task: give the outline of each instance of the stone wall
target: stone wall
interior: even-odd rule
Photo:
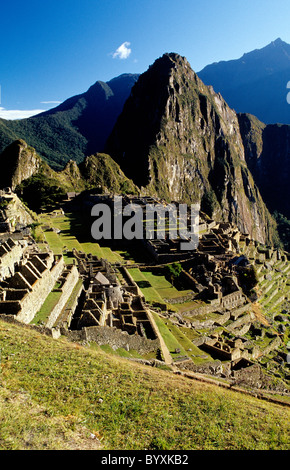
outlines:
[[[196,317],[200,316],[214,312],[217,308],[217,306],[207,305],[202,306],[184,311],[183,310],[183,314],[190,317]]]
[[[57,259],[51,269],[46,270],[42,275],[42,277],[36,281],[32,288],[31,292],[28,293],[21,302],[21,311],[17,315],[17,320],[18,320],[24,323],[30,323],[43,304],[48,295],[54,287],[56,282],[58,278],[62,272],[64,267],[64,261],[63,257]]]
[[[221,299],[221,306],[225,308],[233,308],[240,305],[245,299],[245,298],[241,290],[238,290],[234,292],[224,296]]]
[[[238,348],[231,348],[226,344],[221,342],[217,342],[213,345],[206,342],[202,345],[202,349],[203,349],[208,352],[212,355],[219,357],[226,360],[232,361],[240,358],[241,356],[241,350]]]
[[[214,299],[208,302],[210,303],[193,309],[190,309],[182,312],[188,316],[198,316],[211,313],[212,312],[218,311],[235,309],[239,310],[241,307],[241,311],[249,307],[243,305],[246,301],[245,297],[241,290],[237,291],[224,296],[219,299]]]
[[[236,320],[231,323],[228,327],[228,330],[231,331],[235,329],[244,325],[249,324],[255,319],[254,314],[250,313],[246,313],[246,314],[240,317]]]
[[[123,348],[128,351],[130,350],[134,350],[143,355],[148,353],[157,351],[160,347],[159,339],[151,340],[145,338],[138,335],[130,335],[126,332],[114,327],[106,327],[94,326],[92,327],[86,327],[81,330],[71,331],[61,328],[61,333],[67,336],[71,341],[93,342],[99,345],[109,345],[114,350],[121,348]]]
[[[165,298],[163,299],[165,303],[175,304],[180,303],[184,303],[193,299],[194,299],[195,295],[194,293],[190,293],[186,295],[174,298]]]
[[[231,319],[234,321],[244,314],[247,311],[251,311],[251,304],[247,302],[246,304],[240,307],[235,309],[230,312]]]
[[[66,327],[64,328],[69,328],[71,324],[72,319],[77,307],[81,296],[84,290],[84,287],[82,282],[79,287],[79,288],[74,295],[73,301],[71,303],[69,307],[70,308],[65,308],[58,317],[55,324],[54,325],[55,328]]]
[[[262,350],[263,355],[267,355],[270,352],[276,349],[280,346],[282,342],[280,338],[278,336],[274,339],[273,339],[267,347]]]
[[[116,328],[104,327],[88,327],[90,328],[85,328],[87,341],[89,342],[93,341],[100,345],[109,345],[115,350],[119,348],[123,348],[127,350],[136,350],[141,354],[145,354],[150,352],[155,351],[160,347],[160,343],[158,339],[153,340],[149,340],[145,338],[138,335],[130,335],[126,332],[120,330]]]
[[[132,277],[128,269],[124,266],[119,266],[118,269],[121,274],[126,282],[127,282],[126,287],[125,285],[127,291],[133,294],[142,296],[143,297],[144,297],[142,293],[137,284]]]
[[[56,281],[64,269],[64,261],[63,257],[55,257],[50,251],[49,253],[33,254],[27,259],[25,264],[21,264],[18,272],[7,280],[7,288],[2,293],[2,300],[0,303],[0,314],[11,314],[16,316],[17,320],[27,324],[31,322],[35,315],[39,310],[50,292],[54,288]]]
[[[24,324],[16,319],[13,315],[7,315],[3,314],[0,316],[0,320],[9,323],[14,324],[23,328],[28,328],[28,329],[36,331],[41,334],[52,337],[53,339],[57,339],[60,337],[60,333],[59,329],[49,328],[42,326],[30,324]]]
[[[52,328],[70,296],[79,279],[79,274],[76,266],[72,266],[67,270],[67,274],[62,285],[60,289],[62,292],[61,296],[58,302],[52,310],[46,323],[46,327]]]
[[[9,239],[0,245],[0,281],[4,280],[4,279],[14,275],[15,271],[15,266],[19,263],[23,256],[23,246],[19,242],[15,242],[11,239]],[[27,243],[23,241],[24,247]]]

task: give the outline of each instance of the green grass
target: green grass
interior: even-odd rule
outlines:
[[[158,316],[157,314],[153,313],[154,319],[162,337],[168,349],[173,360],[177,358],[179,356],[186,356],[187,354],[185,349],[183,348],[178,340],[171,330],[171,324],[170,324]],[[180,352],[175,352],[177,348]]]
[[[207,359],[203,359],[199,356],[205,356],[205,353],[192,343],[190,339],[186,334],[186,329],[182,329],[175,325],[168,319],[163,319],[157,314],[153,312],[154,319],[162,336],[169,351],[173,359],[176,359],[180,356],[186,356],[191,359],[196,363],[204,362],[208,360],[213,360],[209,354]],[[177,348],[181,352],[175,352]]]
[[[143,357],[136,351],[128,351],[123,348],[119,348],[115,350],[109,345],[102,345],[101,347],[100,345],[100,349],[106,353],[117,356],[127,358],[135,358],[140,359]],[[99,346],[95,345],[95,349],[97,350],[99,349]],[[90,346],[94,348],[94,345],[92,345]]]
[[[129,272],[134,280],[138,285],[140,289],[145,297],[146,301],[150,303],[156,302],[160,303],[164,303],[168,300],[181,298],[192,292],[189,290],[178,290],[166,279],[164,275],[156,274],[152,272],[143,270],[142,271],[138,268],[130,268]],[[168,301],[168,305],[173,309],[178,311],[178,307],[181,307],[186,304],[171,304]],[[190,308],[194,303],[187,303],[186,307]]]
[[[130,268],[129,272],[134,280],[138,285],[145,298],[146,301],[150,303],[153,302],[164,303],[163,299],[155,288],[149,282],[144,274],[144,272],[141,272],[140,269],[136,268]]]
[[[205,354],[205,352],[201,350],[191,342],[190,335],[192,334],[192,330],[190,328],[189,330],[185,328],[183,329],[173,324],[170,320],[165,320],[172,333],[188,357],[194,361],[192,362],[199,363],[204,362],[212,359],[210,355]],[[207,360],[202,358],[199,356],[207,356]]]
[[[65,250],[71,251],[74,249],[81,251],[87,254],[91,253],[99,258],[106,258],[110,262],[120,262],[124,260],[119,254],[114,252],[108,247],[101,247],[98,243],[90,241],[88,235],[86,237],[87,227],[83,227],[81,223],[78,223],[72,214],[69,214],[62,217],[53,218],[48,215],[42,215],[41,220],[43,225],[49,225],[62,231],[59,234],[54,232],[45,231],[44,236],[54,254],[61,254]],[[71,257],[66,257],[67,264],[71,262]]]
[[[105,352],[95,346],[93,350],[70,342],[65,339],[54,340],[31,329],[6,323],[0,320],[1,367],[0,380],[0,450],[36,449],[40,450],[83,449],[93,448],[98,442],[92,435],[100,440],[102,448],[106,450],[155,450],[227,450],[289,450],[289,408],[259,400],[253,397],[208,384],[190,380],[159,369],[146,367]]]
[[[62,292],[60,291],[52,290],[48,295],[46,299],[40,309],[36,314],[32,322],[34,324],[46,323],[50,314],[53,309],[57,304],[62,294]]]
[[[162,298],[174,299],[185,296],[191,293],[191,290],[178,290],[166,279],[164,275],[155,274],[149,271],[141,271],[147,281],[157,290]]]
[[[45,231],[45,238],[51,249],[55,254],[62,254],[64,248],[64,244],[59,236],[59,235],[54,232]]]

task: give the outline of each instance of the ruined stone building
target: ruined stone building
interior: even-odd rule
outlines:
[[[78,329],[91,326],[106,326],[119,329],[127,332],[131,335],[136,334],[148,339],[156,339],[156,334],[144,303],[144,299],[138,287],[131,277],[128,271],[125,267],[121,266],[112,267],[108,261],[93,256],[75,252],[81,272],[85,279],[86,288],[85,297],[79,318],[77,324]]]
[[[14,241],[10,239],[0,245],[0,267],[1,271],[0,298],[0,314],[11,315],[20,322],[30,324],[50,293],[55,288],[57,281],[61,294],[58,309],[51,313],[49,325],[52,327],[54,322],[52,318],[56,319],[60,308],[69,297],[79,277],[79,275],[75,266],[66,266],[62,255],[55,256],[51,251],[43,252],[38,251],[37,245],[28,246],[28,242],[24,240],[18,241]]]

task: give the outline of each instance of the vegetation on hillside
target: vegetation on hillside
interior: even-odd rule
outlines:
[[[220,449],[249,450],[289,449],[289,408],[265,402],[258,399],[214,386],[189,380],[159,369],[147,367],[103,352],[100,347],[91,348],[72,343],[63,338],[54,340],[26,327],[8,324],[0,320],[1,361],[0,384],[0,450],[84,449],[101,447],[106,450],[134,450],[138,449],[159,450],[216,450]]]
[[[98,154],[87,157],[85,159],[79,166],[80,171],[86,185],[86,189],[91,189],[98,188],[100,193],[108,191],[118,193],[136,193],[137,189],[133,182],[126,177],[118,165],[109,155],[102,153],[98,153]]]
[[[285,250],[288,252],[290,251],[290,220],[282,214],[281,214],[276,211],[275,211],[273,215],[277,223],[277,225],[279,236]]]
[[[18,121],[8,121],[0,120],[0,149],[2,150],[13,141],[19,139],[23,139],[39,153],[44,160],[52,166],[56,170],[61,170],[64,166],[72,157],[78,162],[82,161],[85,155],[87,141],[78,130],[72,127],[71,123],[67,122],[66,118],[62,113],[54,116],[31,118]]]
[[[36,169],[34,174],[17,185],[15,189],[16,194],[25,202],[30,209],[38,213],[53,210],[66,198],[66,193],[71,191],[76,192],[81,192],[85,190],[95,190],[99,193],[110,192],[114,192],[120,194],[133,193],[137,194],[137,189],[133,182],[127,178],[121,170],[119,166],[109,155],[103,154],[96,154],[85,158],[83,162],[78,165],[73,161],[69,161],[66,166],[62,171],[54,171],[46,162],[42,161],[38,169]],[[12,173],[11,178],[14,178]]]
[[[22,182],[16,189],[16,193],[28,206],[32,210],[36,212],[53,210],[65,197],[65,192],[64,188],[60,187],[56,179],[48,178],[44,175],[38,174]]]
[[[38,154],[56,170],[62,170],[68,161],[72,159],[79,163],[87,156],[96,152],[103,151],[105,142],[121,110],[126,99],[129,95],[131,88],[139,76],[135,74],[124,74],[106,83],[98,81],[84,93],[70,98],[55,108],[36,116],[27,119],[17,120],[9,120],[0,119],[0,154],[13,140],[23,139],[31,146],[35,148]]]

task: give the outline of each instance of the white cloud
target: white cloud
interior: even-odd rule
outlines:
[[[132,51],[131,50],[129,47],[130,46],[130,42],[125,42],[119,46],[113,54],[113,58],[126,59],[129,57]]]
[[[35,115],[45,111],[46,110],[41,109],[27,110],[6,110],[5,108],[1,107],[0,108],[0,118],[2,118],[8,120],[15,120],[27,118]]]

